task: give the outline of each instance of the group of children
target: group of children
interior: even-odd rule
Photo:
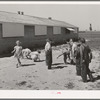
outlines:
[[[18,62],[16,65],[17,68],[21,66],[21,60],[20,62],[21,57],[23,60],[24,58],[31,59],[35,62],[38,61],[40,61],[40,55],[41,51],[39,50],[38,50],[34,52],[33,52],[29,49],[28,48],[24,49],[22,48],[21,43],[19,40],[17,41],[16,42],[16,46],[15,46],[13,51],[10,53],[14,53],[14,57],[17,58],[17,62]]]
[[[87,82],[87,75],[89,76],[91,81],[93,81],[93,78],[91,72],[89,68],[89,63],[91,62],[92,56],[91,50],[87,44],[86,43],[84,38],[81,39],[80,38],[78,42],[73,42],[73,41],[71,38],[70,41],[65,44],[67,45],[62,48],[62,53],[56,58],[58,59],[59,57],[63,55],[63,59],[65,64],[70,63],[72,64],[76,64],[76,74],[81,76],[83,80],[83,82]],[[14,53],[14,57],[16,57],[18,62],[16,65],[18,69],[18,67],[22,65],[21,64],[20,58],[24,58],[31,59],[35,62],[38,61],[40,61],[40,55],[41,51],[39,50],[38,50],[34,52],[33,52],[29,49],[28,48],[24,49],[22,49],[21,43],[18,39],[18,41],[16,41],[16,46],[15,46],[13,51],[11,52]],[[45,46],[45,52],[46,60],[46,64],[48,67],[48,69],[51,69],[52,63],[52,51],[51,42],[48,38],[46,41],[47,42]],[[69,62],[66,61],[70,60],[69,61]]]
[[[17,62],[19,63],[16,64],[17,68],[20,66],[21,66],[21,62],[20,59],[22,58],[25,59],[23,58],[32,59],[34,62],[39,61],[40,61],[40,55],[41,51],[39,50],[38,50],[34,52],[33,52],[29,49],[28,48],[24,49],[22,48],[21,43],[18,39],[16,42],[16,46],[15,46],[13,51],[11,52],[14,53],[14,57],[17,58]],[[73,44],[72,38],[70,41],[66,43],[66,47],[62,48],[62,52],[57,58],[57,59],[61,56],[63,55],[63,59],[65,64],[67,64],[68,59],[69,61],[69,63],[74,64],[75,62],[73,58],[74,58],[73,55],[75,54],[73,54],[75,47],[75,45],[73,48],[74,42]]]
[[[89,68],[89,63],[91,63],[92,57],[92,53],[90,48],[87,44],[84,38],[78,38],[80,39],[76,42],[71,41],[73,40],[68,41],[70,42],[66,44],[67,46],[62,49],[62,54],[58,56],[57,58],[58,58],[62,55],[63,55],[64,59],[64,63],[66,64],[67,58],[70,59],[70,63],[73,64],[77,65],[76,66],[76,73],[77,75],[82,77],[83,82],[87,82],[87,74],[89,77],[91,82],[95,81],[94,80],[94,79],[91,72]]]
[[[76,63],[74,55],[76,54],[74,54],[77,47],[77,43],[75,41],[74,43],[72,39],[70,39],[70,41],[66,43],[66,46],[62,47],[62,52],[57,58],[57,59],[61,56],[63,56],[64,63],[67,64],[67,63],[74,64]]]

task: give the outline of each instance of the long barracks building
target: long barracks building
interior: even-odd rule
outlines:
[[[20,40],[22,43],[23,48],[32,48],[40,46],[44,46],[46,38],[49,38],[55,42],[53,43],[63,43],[65,39],[66,40],[72,38],[78,38],[78,27],[75,26],[68,23],[62,21],[54,20],[53,19],[49,17],[50,18],[43,18],[32,16],[26,15],[25,16],[23,12],[13,13],[0,11],[0,54],[5,53],[7,53],[11,51],[15,45],[16,40]]]

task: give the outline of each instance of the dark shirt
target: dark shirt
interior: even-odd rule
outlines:
[[[81,63],[86,62],[84,63],[89,63],[90,62],[90,58],[89,55],[91,52],[91,50],[88,45],[84,43],[85,44],[81,44],[80,49],[80,53]]]

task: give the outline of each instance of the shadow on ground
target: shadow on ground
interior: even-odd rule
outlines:
[[[98,75],[98,76],[94,78],[94,81],[100,80],[100,75]]]
[[[23,67],[35,65],[36,64],[22,64],[21,66]]]
[[[65,63],[55,63],[53,64],[52,65],[52,66],[64,64]]]
[[[55,67],[52,67],[52,70],[57,69],[61,69],[65,67],[69,67],[67,66],[59,66]]]
[[[36,62],[44,62],[46,60],[41,60],[39,61],[33,61]],[[23,59],[32,60],[32,58],[31,58],[25,58]]]
[[[98,80],[100,80],[100,75],[96,76],[98,77],[93,78],[93,82],[94,82]],[[91,82],[89,79],[87,82]]]
[[[39,61],[34,61],[37,62],[44,62],[46,60],[41,60]]]

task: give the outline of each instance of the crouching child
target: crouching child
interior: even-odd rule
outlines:
[[[38,51],[32,52],[30,54],[30,58],[35,62],[39,62],[40,60],[40,55],[41,51],[40,50],[36,50]]]

